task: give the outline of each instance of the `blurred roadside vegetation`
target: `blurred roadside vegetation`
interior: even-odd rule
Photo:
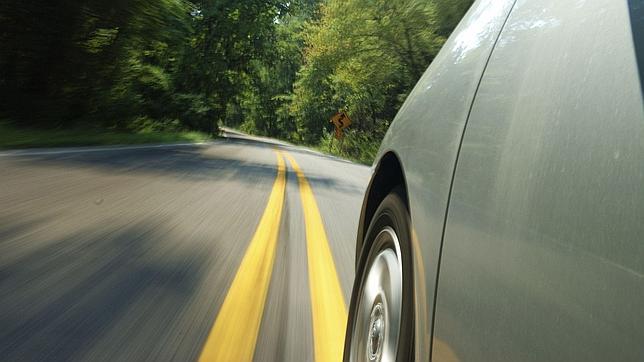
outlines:
[[[190,130],[214,135],[221,124],[249,132],[313,146],[365,162],[371,161],[388,126],[407,95],[473,0],[177,0],[138,0],[32,1],[4,0],[0,5],[0,116],[3,120],[0,141],[7,148],[12,134],[33,135],[31,145],[46,144],[47,135],[57,134],[72,144],[92,144],[79,139],[104,135],[186,134]],[[328,119],[339,110],[347,111],[353,121],[340,150],[332,141],[332,127]]]
[[[6,122],[0,122],[0,149],[6,148],[11,149],[35,147],[80,146],[115,145],[157,143],[194,142],[203,142],[212,140],[213,136],[203,132],[182,130],[164,131],[143,130],[133,131],[122,131],[99,128],[76,127],[72,128],[46,129],[30,127],[16,127]]]

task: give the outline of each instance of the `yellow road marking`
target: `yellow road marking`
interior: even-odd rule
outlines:
[[[334,262],[318,207],[309,183],[293,157],[285,153],[298,177],[300,193],[304,215],[306,233],[309,282],[312,310],[315,360],[319,362],[330,362],[342,360],[347,316],[346,308],[336,271]]]
[[[273,267],[286,186],[285,169],[285,162],[280,152],[276,150],[278,172],[266,208],[237,272],[211,331],[202,350],[199,361],[252,361],[270,282]]]

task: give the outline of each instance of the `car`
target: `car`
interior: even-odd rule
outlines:
[[[477,0],[472,6],[403,104],[381,144],[362,206],[356,248],[356,274],[349,311],[343,358],[348,361],[644,361],[644,105],[642,95],[644,4],[641,0]]]

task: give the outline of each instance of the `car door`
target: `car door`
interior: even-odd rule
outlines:
[[[464,127],[476,89],[495,41],[515,0],[476,0],[453,32],[401,108],[383,141],[378,157],[381,166],[388,162],[383,162],[383,155],[395,154],[400,161],[407,189],[413,227],[415,311],[415,347],[417,360],[426,360],[430,357],[432,315],[441,239],[444,225],[447,201],[457,154]],[[373,202],[372,192],[379,193],[379,187],[372,182],[366,197],[372,202],[365,208],[374,211],[379,202]],[[361,222],[364,233],[369,223],[369,216]],[[362,234],[359,234],[357,250],[361,250]],[[376,175],[383,171],[387,167],[379,167]]]
[[[611,0],[518,0],[499,38],[481,82],[466,129],[451,194],[439,275],[433,343],[433,360],[534,361],[644,360],[644,170],[644,117],[637,48],[641,47],[641,1]]]

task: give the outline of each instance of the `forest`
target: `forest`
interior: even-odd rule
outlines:
[[[31,1],[3,0],[0,9],[0,122],[15,128],[37,130],[103,130],[113,132],[198,131],[214,135],[222,124],[253,134],[269,136],[318,148],[363,162],[370,162],[396,112],[473,0],[137,0]],[[328,120],[338,111],[345,111],[354,122],[346,132],[341,150],[333,139],[333,127]]]

